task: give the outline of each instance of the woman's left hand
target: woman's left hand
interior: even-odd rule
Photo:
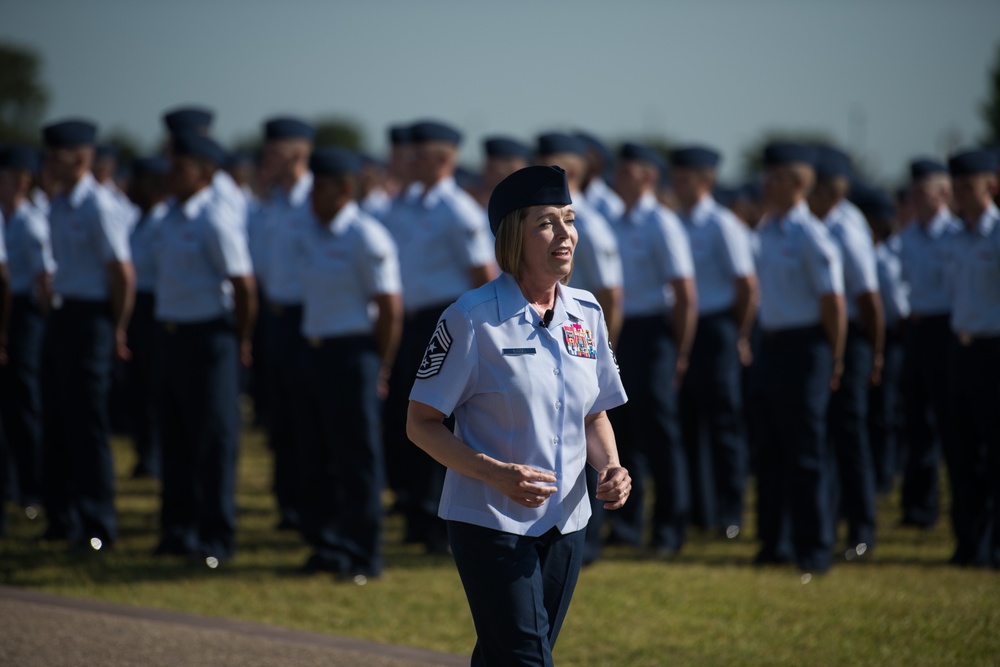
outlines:
[[[596,495],[597,499],[605,501],[604,508],[608,510],[615,510],[620,508],[627,502],[632,486],[632,481],[627,469],[619,466],[613,466],[601,470],[598,475],[598,482]]]

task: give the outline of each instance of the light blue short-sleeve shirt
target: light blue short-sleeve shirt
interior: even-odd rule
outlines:
[[[844,290],[848,320],[857,322],[859,315],[858,296],[868,293],[877,293],[879,289],[876,258],[871,234],[863,220],[859,221],[853,214],[854,209],[846,206],[846,200],[841,202],[828,213],[824,221],[841,254],[841,264],[844,274]]]
[[[426,351],[409,398],[456,417],[455,435],[471,448],[500,461],[531,466],[556,473],[558,491],[539,508],[526,508],[512,501],[495,488],[448,469],[438,512],[443,519],[461,521],[519,535],[540,536],[555,526],[563,534],[584,529],[591,513],[585,476],[586,456],[585,417],[619,406],[627,400],[608,341],[603,313],[591,293],[560,285],[551,323],[543,329],[538,313],[529,305],[512,276],[503,273],[498,279],[467,293],[445,310]]]
[[[136,292],[153,292],[156,287],[156,266],[154,254],[154,246],[159,226],[169,210],[169,206],[164,202],[160,202],[144,214],[140,215],[130,234],[130,246],[136,279]]]
[[[804,201],[789,210],[781,219],[766,216],[759,229],[758,274],[761,293],[759,320],[764,330],[779,330],[813,326],[821,323],[819,302],[822,296],[832,294],[843,295],[844,289],[840,256],[835,244],[823,224],[811,214]]]
[[[124,218],[124,209],[88,172],[69,193],[55,197],[51,202],[49,218],[52,249],[57,268],[53,282],[53,291],[64,298],[102,301],[109,298],[108,263],[131,261],[128,239],[128,222]]]
[[[625,214],[625,205],[621,199],[608,185],[602,178],[594,177],[588,184],[584,195],[590,205],[608,220],[613,222]]]
[[[294,257],[300,267],[304,306],[302,330],[303,336],[320,338],[369,334],[375,329],[369,305],[375,296],[401,293],[401,283],[396,249],[391,237],[381,224],[363,212],[356,203],[350,202],[327,224],[320,223],[311,212],[303,212],[304,226]]]
[[[48,224],[43,213],[35,208],[30,202],[24,201],[5,223],[0,225],[0,236],[6,233],[6,260],[10,277],[11,294],[22,295],[33,293],[37,278],[40,274],[55,272],[55,263],[52,255]]]
[[[910,286],[910,304],[913,313],[923,316],[943,315],[951,312],[951,294],[946,281],[946,239],[960,230],[960,224],[946,207],[942,207],[925,227],[917,221],[912,221],[900,234],[900,256],[903,280]]]
[[[228,278],[252,275],[252,270],[244,227],[235,219],[232,208],[218,201],[211,188],[205,188],[182,204],[174,204],[159,226],[155,241],[156,287],[156,319],[184,323],[207,321],[227,315],[233,308],[232,290]]]
[[[303,297],[303,288],[301,280],[301,268],[296,262],[295,249],[306,225],[307,216],[302,214],[309,209],[313,180],[313,175],[307,171],[296,183],[288,193],[278,191],[264,207],[262,214],[267,220],[263,231],[266,254],[262,257],[267,297],[271,300],[282,305],[301,304]],[[254,229],[255,234],[261,230]]]
[[[570,286],[596,293],[601,289],[621,288],[623,283],[622,267],[614,232],[607,220],[578,193],[574,193],[572,207],[575,214],[575,224],[578,234],[578,241],[574,253],[573,271],[570,281]]]
[[[732,213],[720,205],[711,196],[704,196],[692,209],[689,214],[679,216],[689,237],[696,278],[698,311],[699,315],[717,314],[731,309],[735,303],[736,293],[735,279],[751,276],[755,272],[753,252],[745,229]]]
[[[1000,210],[993,204],[983,214],[972,229],[964,227],[946,239],[946,251],[948,266],[948,282],[952,290],[951,328],[955,333],[976,336],[1000,336]]]
[[[896,327],[900,321],[907,318],[910,312],[909,297],[909,289],[902,277],[902,268],[899,256],[899,236],[893,236],[876,245],[876,255],[879,278],[879,288],[884,308],[886,328]]]
[[[669,283],[676,279],[694,278],[695,270],[688,238],[679,219],[670,211],[659,203],[653,194],[647,193],[628,212],[613,223],[622,264],[624,281],[624,313],[625,317],[654,315],[669,312],[674,303],[673,289]]]

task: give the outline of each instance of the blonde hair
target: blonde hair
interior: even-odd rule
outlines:
[[[523,229],[527,208],[521,208],[513,211],[504,216],[498,226],[495,239],[495,254],[498,266],[502,271],[511,275],[517,280],[521,279],[524,234]],[[568,284],[573,270],[559,281],[563,284]]]

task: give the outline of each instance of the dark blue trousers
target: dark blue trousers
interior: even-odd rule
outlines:
[[[848,329],[844,353],[844,370],[838,390],[831,394],[827,415],[827,430],[829,447],[833,456],[835,481],[831,488],[834,508],[838,509],[836,516],[842,516],[848,524],[847,545],[851,548],[864,543],[868,549],[875,547],[875,474],[867,427],[868,393],[872,363],[872,351],[870,343],[861,329],[851,324]]]
[[[45,318],[29,295],[14,295],[10,317],[8,350],[8,364],[0,367],[0,421],[15,485],[10,490],[11,497],[22,506],[40,504],[42,497],[42,433],[40,371],[45,323]]]
[[[156,477],[161,475],[161,448],[157,406],[157,393],[161,378],[157,364],[159,360],[155,350],[157,335],[157,327],[154,316],[155,310],[155,295],[150,292],[137,292],[132,316],[128,328],[128,344],[132,355],[126,367],[126,382],[132,435],[137,456],[136,473]]]
[[[688,371],[680,392],[680,419],[692,498],[692,518],[694,523],[705,528],[725,528],[731,526],[742,526],[743,508],[748,456],[743,420],[740,381],[741,368],[737,349],[738,329],[730,312],[699,317],[696,337],[691,353]]]
[[[268,366],[266,372],[269,415],[269,442],[274,457],[273,486],[282,522],[290,526],[298,525],[300,518],[297,496],[297,465],[295,460],[297,445],[297,430],[296,417],[302,389],[302,378],[299,365],[301,350],[304,343],[301,333],[302,305],[271,305],[266,357]]]
[[[238,384],[239,376],[238,343],[231,324],[222,319],[190,324],[160,323],[158,348],[162,356],[163,380],[159,397],[159,415],[162,428],[162,495],[160,552],[202,555],[224,558],[234,556],[236,521],[235,481],[238,446]]]
[[[667,315],[625,318],[618,349],[621,378],[630,401],[608,413],[615,431],[622,465],[630,471],[633,483],[630,502],[611,516],[612,540],[640,546],[643,540],[644,518],[643,511],[649,489],[647,481],[652,480],[654,488],[651,546],[679,550],[684,543],[690,506],[690,494],[687,483],[686,465],[680,433],[674,377],[677,355]]]
[[[757,474],[759,536],[762,542],[758,562],[796,562],[801,569],[821,572],[830,568],[832,557],[833,514],[830,505],[830,458],[826,441],[826,415],[829,398],[829,378],[832,365],[832,355],[822,327],[806,328],[764,333],[760,360],[762,376],[761,435]]]
[[[926,527],[934,525],[938,519],[940,511],[939,484],[942,452],[946,458],[953,489],[955,488],[953,449],[946,440],[951,428],[949,421],[951,408],[949,359],[952,340],[948,315],[921,317],[914,315],[909,322],[905,334],[902,378],[904,429],[907,447],[907,456],[902,489],[903,522]]]
[[[304,389],[299,413],[302,432],[298,453],[300,503],[303,536],[316,548],[316,556],[326,569],[348,574],[379,575],[382,569],[382,536],[383,514],[381,495],[384,483],[384,466],[379,429],[381,407],[376,393],[380,363],[374,339],[370,336],[350,336],[311,342],[301,348],[300,363]]]
[[[955,487],[953,491],[952,519],[957,545],[952,561],[957,564],[1000,567],[1000,335],[968,342],[953,342],[951,358],[953,363],[952,406],[951,420]]]
[[[390,390],[386,400],[382,419],[387,473],[390,487],[397,493],[406,523],[404,540],[408,542],[424,543],[433,548],[444,545],[446,538],[444,522],[437,516],[446,469],[410,441],[406,435],[406,417],[412,385],[427,346],[433,334],[441,314],[448,304],[423,309],[406,317],[400,346],[390,381]],[[455,421],[449,415],[444,424],[451,429]]]
[[[581,566],[584,530],[564,535],[554,528],[539,537],[521,536],[456,521],[448,521],[448,535],[455,561],[466,593],[477,634],[477,641],[470,664],[476,667],[499,666],[551,667],[553,663],[551,654],[570,604]]]
[[[884,352],[884,363],[880,385],[869,387],[868,414],[868,431],[874,466],[876,492],[884,494],[892,493],[897,475],[902,471],[901,464],[903,460],[902,439],[902,422],[901,379],[904,351],[901,337],[897,331],[887,331]]]
[[[86,540],[96,537],[106,544],[112,544],[117,536],[117,518],[114,502],[114,473],[109,441],[108,401],[114,344],[114,328],[108,303],[68,299],[49,318],[43,345],[42,376],[43,451],[43,494],[48,526],[46,536],[53,539]]]

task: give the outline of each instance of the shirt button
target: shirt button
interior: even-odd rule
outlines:
[[[555,435],[552,439],[553,444],[558,444],[559,440],[560,439],[556,436]]]
[[[554,368],[553,370],[553,374],[555,375],[559,375],[560,373],[560,369],[558,368]]]
[[[561,407],[561,403],[560,401],[556,401],[555,403],[555,407],[556,409],[560,409]]]

